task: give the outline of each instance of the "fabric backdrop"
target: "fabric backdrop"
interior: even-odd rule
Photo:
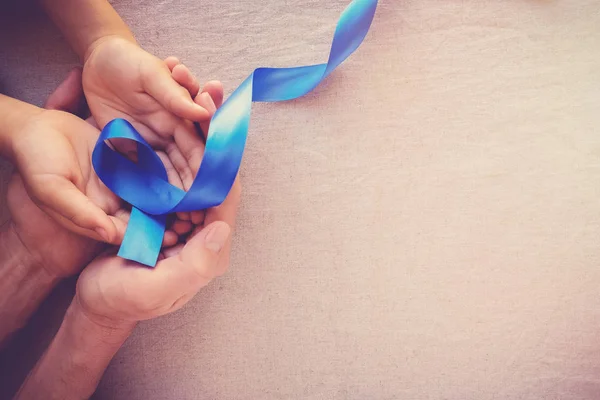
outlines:
[[[372,30],[363,46],[313,94],[292,103],[255,105],[242,173],[244,189],[230,272],[201,292],[186,308],[172,315],[141,324],[111,363],[98,389],[97,399],[528,399],[599,399],[600,389],[600,0],[382,0]],[[113,4],[145,48],[159,56],[178,55],[202,80],[221,79],[229,93],[257,66],[298,66],[325,61],[336,21],[348,0],[159,0],[116,0]],[[57,31],[40,14],[10,12],[0,25],[0,81],[4,93],[39,105],[77,61]],[[1,359],[0,382],[5,394],[14,391],[57,327],[72,290],[72,281],[60,287]],[[3,196],[8,172],[5,163],[0,186]]]

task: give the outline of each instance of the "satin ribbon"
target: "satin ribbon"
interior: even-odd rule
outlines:
[[[92,156],[93,165],[98,176],[115,194],[132,205],[132,212],[123,242],[118,253],[120,257],[151,266],[156,264],[165,230],[166,216],[171,213],[206,209],[221,204],[229,193],[240,166],[248,132],[252,102],[275,102],[295,99],[310,92],[361,45],[369,30],[377,7],[378,0],[353,0],[341,15],[334,36],[328,62],[324,64],[287,68],[258,68],[243,82],[217,111],[211,121],[206,143],[205,153],[196,177],[190,189],[186,192],[168,183],[166,170],[157,155],[131,124],[122,119],[113,120],[106,125],[100,135]],[[137,142],[138,162],[134,163],[111,149],[104,141],[117,138],[129,139]]]

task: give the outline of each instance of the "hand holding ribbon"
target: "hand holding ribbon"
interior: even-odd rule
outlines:
[[[213,117],[207,137],[205,153],[196,177],[190,189],[186,192],[168,183],[166,171],[157,155],[130,123],[122,119],[113,120],[104,127],[93,152],[92,161],[98,176],[113,192],[133,206],[130,221],[118,256],[152,266],[156,263],[165,229],[166,217],[169,213],[199,210],[217,206],[226,198],[237,175],[241,162],[248,132],[252,102],[274,102],[290,100],[303,96],[311,91],[360,46],[369,31],[378,4],[378,0],[354,0],[341,15],[334,36],[328,62],[324,64],[287,68],[258,68],[239,86]],[[133,162],[113,151],[104,141],[115,138],[129,139],[137,143],[138,163]]]

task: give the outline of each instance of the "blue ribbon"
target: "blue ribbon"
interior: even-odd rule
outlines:
[[[157,155],[131,124],[122,119],[116,119],[108,123],[101,132],[92,156],[92,163],[99,178],[118,196],[133,206],[129,223],[118,255],[123,258],[133,260],[149,266],[155,266],[160,250],[165,230],[166,216],[171,213],[206,209],[221,204],[231,189],[241,163],[249,125],[252,102],[275,102],[295,99],[310,92],[361,45],[369,30],[377,7],[378,0],[354,0],[342,13],[335,32],[328,62],[323,64],[289,68],[258,68],[241,84],[213,116],[207,138],[204,156],[197,175],[188,193],[168,183],[166,170]],[[130,139],[137,142],[138,162],[134,163],[113,150],[106,144],[107,140],[116,138]]]

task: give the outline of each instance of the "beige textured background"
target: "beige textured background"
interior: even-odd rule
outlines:
[[[528,399],[599,399],[600,387],[600,0],[382,0],[372,31],[362,48],[314,94],[293,103],[256,105],[243,170],[245,189],[230,273],[205,290],[180,313],[142,324],[113,361],[98,389],[97,399]],[[230,93],[254,67],[294,65],[325,61],[335,23],[347,0],[252,0],[236,1],[162,0],[118,0],[113,3],[147,49],[162,57],[175,54],[203,79],[220,78]],[[56,31],[41,17],[29,16],[25,19],[10,18],[0,26],[0,81],[6,93],[39,104],[76,61]],[[45,342],[35,334],[54,330],[61,310],[47,304],[1,363],[0,384],[12,391]],[[68,299],[69,284],[52,298],[63,306]]]

